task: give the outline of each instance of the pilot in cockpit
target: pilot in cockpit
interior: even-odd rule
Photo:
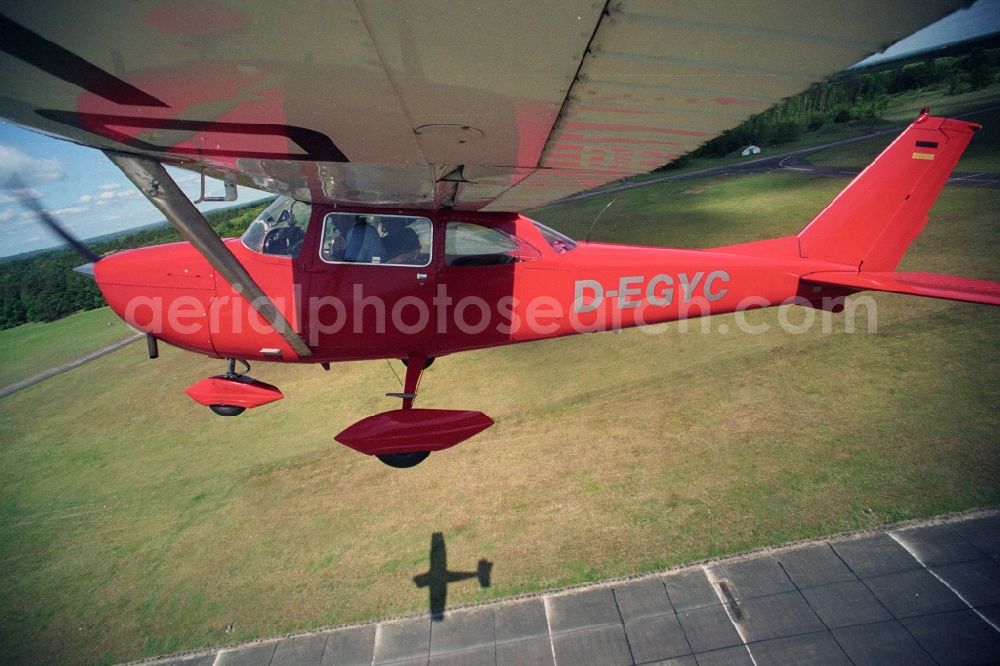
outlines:
[[[358,215],[346,235],[346,245],[342,261],[360,263],[383,263],[386,257],[386,251],[381,237],[373,224],[369,222],[367,216]]]

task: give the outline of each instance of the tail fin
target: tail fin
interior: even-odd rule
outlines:
[[[909,245],[920,233],[928,218],[928,212],[979,125],[953,119],[930,117],[925,111],[862,172],[808,225],[798,235],[801,256],[855,266],[860,271],[891,271],[895,269]]]

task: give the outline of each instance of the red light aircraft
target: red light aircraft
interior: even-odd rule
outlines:
[[[237,371],[238,360],[314,363],[401,357],[407,368],[401,408],[368,417],[338,434],[338,441],[393,466],[408,467],[491,426],[490,418],[477,411],[414,408],[420,374],[435,358],[460,351],[797,302],[837,312],[847,294],[875,290],[1000,305],[1000,284],[968,278],[894,271],[978,125],[922,114],[798,235],[698,251],[577,242],[516,212],[662,164],[745,118],[944,14],[958,3],[887,3],[885,16],[874,20],[859,3],[763,3],[753,11],[634,2],[596,3],[567,0],[544,5],[376,2],[335,3],[323,17],[271,11],[269,3],[109,3],[83,13],[66,7],[4,7],[0,21],[5,98],[0,98],[0,114],[24,125],[100,148],[189,241],[97,257],[92,271],[111,308],[155,341],[230,361],[226,373],[193,384],[186,393],[225,416],[281,399],[280,390]],[[238,239],[220,240],[161,165],[176,165],[237,183],[268,189],[280,195]],[[120,40],[108,49],[108,25],[121,25]]]

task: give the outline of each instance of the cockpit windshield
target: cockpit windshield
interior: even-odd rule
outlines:
[[[249,226],[241,237],[243,244],[249,249],[260,253],[280,256],[297,257],[307,231],[311,215],[311,204],[283,196],[278,198],[259,215]]]
[[[555,252],[562,254],[570,251],[577,247],[577,243],[573,240],[561,233],[544,225],[532,220],[535,225],[545,240]]]

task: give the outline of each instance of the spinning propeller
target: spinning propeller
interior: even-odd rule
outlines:
[[[54,216],[43,207],[39,198],[30,195],[29,190],[17,175],[10,177],[5,186],[20,204],[34,213],[41,222],[64,241],[66,245],[86,260],[89,263],[73,269],[76,271],[93,277],[93,264],[99,261],[102,257],[69,232],[56,220]]]

